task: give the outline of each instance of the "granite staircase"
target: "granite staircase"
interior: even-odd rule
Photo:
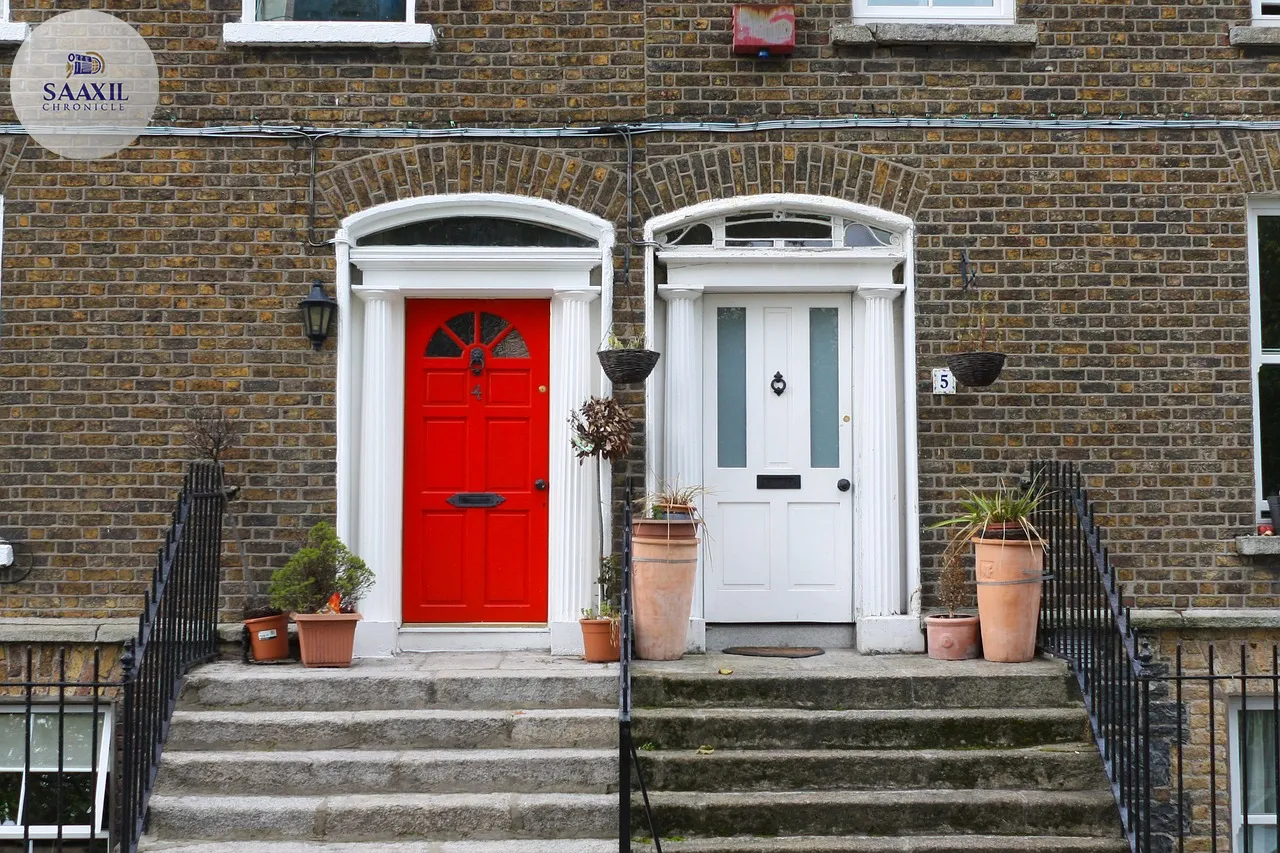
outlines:
[[[1116,806],[1073,681],[1064,665],[1048,659],[1020,665],[930,661],[922,657],[861,657],[836,653],[820,658],[780,662],[713,655],[701,663],[650,664],[636,683],[634,733],[667,853],[891,853],[1016,853],[1127,853]],[[632,823],[637,840],[649,833],[639,809]]]

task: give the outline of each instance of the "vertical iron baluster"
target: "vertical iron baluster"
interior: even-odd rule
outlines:
[[[1216,765],[1218,756],[1216,750],[1216,728],[1215,683],[1212,677],[1216,674],[1215,663],[1215,646],[1210,642],[1208,654],[1209,678],[1207,682],[1209,690],[1210,778],[1210,786],[1211,848],[1214,853],[1218,850],[1218,821],[1216,797],[1217,785]]]
[[[35,678],[32,646],[27,646],[26,653],[25,703],[24,774],[19,806],[24,827],[23,850],[30,849],[30,803],[29,796],[31,769],[31,751],[34,738],[33,693]]]
[[[92,788],[89,804],[89,837],[91,844],[97,838],[98,813],[97,808],[97,781],[99,777],[99,732],[98,723],[100,711],[100,647],[95,646],[92,661],[91,717],[90,762],[90,776]]]
[[[1143,853],[1148,853],[1151,849],[1151,820],[1152,798],[1151,767],[1150,682],[1144,678],[1141,682],[1142,697],[1141,716],[1143,726],[1142,747],[1143,788],[1142,814],[1143,824]]]
[[[1252,853],[1253,849],[1252,837],[1249,828],[1249,759],[1248,738],[1249,720],[1247,696],[1248,688],[1246,646],[1241,643],[1240,652],[1240,672],[1241,694],[1240,723],[1240,750],[1242,785],[1241,811],[1245,853]],[[1225,708],[1230,713],[1229,705]],[[1228,755],[1229,762],[1233,757]]]
[[[57,713],[57,758],[55,804],[55,812],[57,823],[55,844],[57,853],[62,853],[64,828],[67,818],[63,811],[63,790],[65,783],[65,739],[66,701],[65,693],[66,685],[66,648],[59,648],[58,658]]]
[[[1272,654],[1272,673],[1270,678],[1272,690],[1272,709],[1271,724],[1273,731],[1273,784],[1280,786],[1280,647],[1273,643]],[[1273,814],[1280,826],[1280,791],[1273,796],[1277,804]]]
[[[1183,740],[1184,734],[1183,675],[1183,648],[1180,640],[1176,646],[1175,659],[1175,682],[1177,725],[1176,749],[1177,755],[1177,832],[1179,853],[1185,853],[1185,840],[1186,836],[1184,814]]]

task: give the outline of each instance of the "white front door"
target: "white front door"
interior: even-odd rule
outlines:
[[[852,465],[850,295],[774,295],[721,295],[704,297],[704,479],[703,511],[706,521],[704,557],[705,618],[709,622],[852,622]]]

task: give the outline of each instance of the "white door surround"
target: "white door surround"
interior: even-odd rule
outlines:
[[[345,218],[336,236],[338,320],[337,433],[337,526],[340,537],[375,571],[375,587],[359,604],[364,618],[357,629],[356,654],[364,657],[389,656],[401,650],[510,648],[544,648],[561,655],[581,653],[580,610],[591,604],[598,557],[597,488],[593,466],[578,464],[571,451],[567,418],[589,395],[610,393],[594,355],[600,335],[611,324],[613,227],[607,221],[565,205],[529,197],[479,193],[420,197],[380,205]],[[551,353],[548,624],[546,628],[458,627],[402,629],[401,591],[404,383],[404,302],[406,298],[549,298],[551,305]],[[450,217],[490,217],[524,221],[572,232],[598,243],[590,248],[412,246],[359,246],[362,237],[411,223]]]
[[[705,293],[853,293],[852,334],[853,459],[850,473],[854,488],[853,613],[860,652],[923,652],[920,614],[919,523],[915,395],[914,226],[907,217],[839,199],[789,194],[768,194],[706,202],[655,218],[646,224],[646,325],[650,346],[665,353],[646,390],[647,481],[650,491],[663,482],[700,483],[703,476],[704,345],[701,295]],[[833,218],[837,232],[842,223],[866,225],[883,241],[872,245],[849,241],[818,248],[803,239],[760,246],[726,240],[726,223],[769,211]],[[691,648],[705,648],[704,575],[701,571],[691,621]],[[659,244],[658,238],[710,222],[714,236],[675,245]],[[894,268],[903,266],[902,283],[894,283]]]

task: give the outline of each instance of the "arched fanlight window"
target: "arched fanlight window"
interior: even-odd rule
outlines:
[[[419,221],[370,234],[359,239],[359,246],[415,246],[524,247],[573,248],[592,248],[598,245],[595,240],[566,230],[528,221],[495,217],[471,216],[458,216]]]
[[[658,235],[659,246],[666,248],[697,247],[732,248],[802,248],[811,249],[834,248],[879,248],[900,246],[901,237],[889,231],[836,215],[798,211],[773,210],[730,214],[676,227]]]
[[[452,358],[461,356],[466,352],[472,352],[473,359],[478,351],[483,364],[483,354],[487,353],[498,358],[529,358],[529,350],[520,332],[503,317],[486,312],[468,312],[453,316],[437,329],[430,339],[425,352],[426,357]]]

